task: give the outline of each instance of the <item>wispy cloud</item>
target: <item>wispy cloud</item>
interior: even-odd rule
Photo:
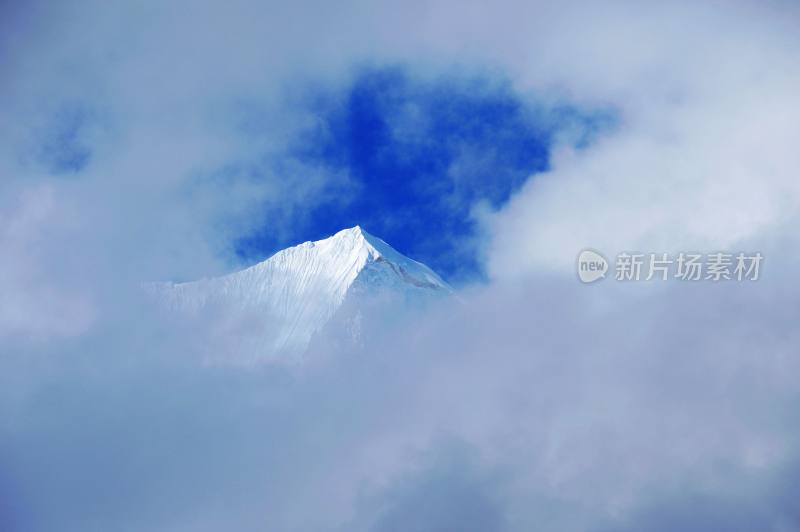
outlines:
[[[0,20],[0,175],[0,525],[11,530],[418,530],[447,528],[493,530],[797,530],[797,493],[797,286],[798,126],[797,7],[790,3],[670,4],[514,3],[491,5],[407,2],[377,9],[356,3],[278,6],[244,2],[214,5],[89,3],[5,5]],[[236,239],[265,228],[287,239],[311,206],[336,200],[351,183],[350,175],[286,157],[316,118],[306,106],[285,107],[287,92],[333,87],[333,94],[347,94],[363,65],[401,65],[436,88],[455,68],[509,81],[503,95],[535,94],[542,108],[615,109],[616,122],[587,143],[565,132],[543,173],[500,191],[511,198],[473,208],[490,282],[460,294],[462,302],[421,316],[371,316],[362,349],[341,349],[322,336],[304,365],[248,368],[205,363],[209,348],[223,356],[241,329],[167,321],[142,302],[141,280],[210,276],[236,266]],[[748,285],[579,285],[572,270],[577,252],[588,245],[605,251],[739,248],[761,250],[766,258],[762,280]],[[448,109],[402,96],[392,109],[392,133],[416,148],[418,126]],[[450,170],[472,190],[471,170],[500,164],[509,151],[477,152],[466,142]],[[461,92],[457,97],[497,103],[495,91]],[[505,147],[524,129],[496,123]]]

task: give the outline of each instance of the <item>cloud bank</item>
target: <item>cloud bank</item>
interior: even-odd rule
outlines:
[[[797,7],[790,3],[549,4],[404,3],[375,9],[359,3],[280,6],[236,1],[228,5],[75,3],[52,6],[36,2],[1,8],[0,171],[0,524],[4,530],[446,530],[523,531],[798,530],[797,385],[797,211],[798,65]],[[139,282],[155,279],[187,279],[217,274],[238,265],[234,242],[269,223],[271,231],[288,239],[299,219],[346,188],[349,176],[287,157],[293,142],[316,120],[312,109],[288,105],[286,95],[309,86],[350,86],[364,64],[399,64],[428,77],[463,67],[511,80],[513,91],[539,102],[614,109],[619,123],[578,149],[569,136],[554,145],[549,170],[529,178],[508,203],[471,205],[479,237],[474,248],[489,273],[489,283],[463,289],[459,301],[420,315],[368,319],[363,346],[345,349],[321,337],[303,365],[247,367],[221,364],[238,331],[165,320],[142,300]],[[759,250],[766,256],[762,280],[749,284],[579,284],[573,273],[575,255],[586,245],[608,252]]]

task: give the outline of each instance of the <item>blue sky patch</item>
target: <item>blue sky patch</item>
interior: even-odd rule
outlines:
[[[89,122],[88,112],[80,106],[74,105],[65,105],[60,108],[52,116],[41,134],[40,144],[37,155],[37,160],[46,167],[51,174],[57,175],[77,173],[84,169],[90,161],[92,153],[82,136]]]
[[[405,67],[363,69],[343,92],[321,90],[304,100],[317,119],[315,126],[305,131],[294,143],[290,156],[304,164],[348,176],[348,186],[334,199],[310,207],[296,223],[297,237],[294,241],[280,241],[266,228],[237,242],[237,251],[242,258],[259,261],[276,250],[304,240],[323,238],[343,228],[359,224],[406,254],[429,265],[452,282],[471,281],[484,276],[478,253],[480,237],[473,210],[480,205],[497,210],[533,175],[549,169],[550,152],[558,134],[568,130],[575,146],[584,147],[612,122],[608,111],[587,112],[570,106],[547,108],[514,91],[509,82],[479,75],[469,77],[455,76],[426,79],[414,78]]]

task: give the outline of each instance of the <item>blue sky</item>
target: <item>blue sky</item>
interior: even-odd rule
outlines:
[[[79,104],[65,104],[55,110],[50,118],[42,127],[40,133],[40,142],[35,156],[53,175],[73,174],[78,173],[89,163],[91,156],[91,148],[82,136],[87,130],[90,120],[87,111]]]
[[[311,206],[296,222],[295,233],[281,239],[268,224],[237,242],[238,253],[247,261],[258,261],[276,250],[308,239],[315,240],[357,223],[410,256],[430,266],[452,281],[477,281],[485,276],[478,254],[481,242],[476,209],[499,210],[528,179],[549,168],[550,152],[555,142],[568,134],[568,143],[583,148],[597,135],[612,128],[614,115],[610,109],[585,110],[565,104],[547,106],[537,101],[536,94],[515,92],[509,79],[496,72],[420,77],[407,65],[361,68],[344,88],[308,87],[300,101],[315,118],[313,126],[301,132],[291,144],[288,155],[308,166],[346,175],[348,181],[330,200]]]

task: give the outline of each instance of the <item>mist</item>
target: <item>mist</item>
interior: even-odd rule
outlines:
[[[800,80],[797,6],[787,2],[622,4],[511,2],[495,5],[413,2],[373,9],[359,3],[276,5],[236,2],[228,5],[68,3],[58,6],[35,2],[0,7],[0,358],[0,529],[12,531],[172,530],[381,531],[800,531],[798,439],[798,219],[797,150]],[[459,283],[457,294],[424,310],[366,313],[359,343],[345,342],[333,322],[300,358],[261,360],[240,356],[256,322],[251,316],[207,314],[188,320],[169,315],[148,299],[143,282],[207,278],[246,266],[235,243],[261,230],[282,240],[306,238],[296,233],[315,206],[347,199],[351,174],[293,158],[290,147],[321,118],[296,95],[322,90],[340,96],[368,67],[398,64],[422,80],[468,71],[507,83],[516,101],[533,109],[610,109],[614,124],[576,145],[583,132],[560,128],[544,168],[539,168],[503,203],[475,197],[467,210],[477,231],[450,246],[484,268],[485,278]],[[583,286],[575,276],[575,256],[587,246],[603,252],[760,251],[766,259],[757,282],[601,282]],[[459,161],[502,160],[500,147],[490,153],[465,153]]]

